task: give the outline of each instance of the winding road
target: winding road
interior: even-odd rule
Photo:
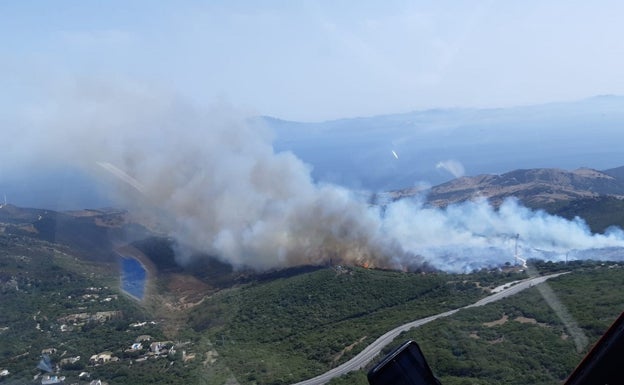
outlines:
[[[510,287],[506,288],[467,306],[434,315],[407,323],[389,331],[377,339],[349,361],[318,376],[310,379],[299,382],[293,385],[321,385],[327,383],[332,379],[362,368],[378,355],[384,347],[391,343],[400,333],[421,326],[437,319],[449,316],[457,312],[462,309],[482,306],[513,295],[533,286],[545,282],[546,280],[568,273],[564,272],[522,280]]]

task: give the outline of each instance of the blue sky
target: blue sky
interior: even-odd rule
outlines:
[[[301,1],[234,1],[1,1],[0,8],[0,111],[7,113],[24,102],[31,102],[61,85],[86,79],[144,83],[176,92],[200,104],[223,99],[250,112],[289,119],[310,121],[451,106],[483,107],[506,106],[578,99],[599,94],[624,94],[624,25],[621,21],[624,4],[616,1],[534,1],[512,2],[478,1]]]

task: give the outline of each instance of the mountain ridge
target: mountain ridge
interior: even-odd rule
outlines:
[[[257,119],[273,130],[275,137],[273,145],[276,152],[290,151],[312,168],[314,180],[338,184],[351,188],[378,191],[395,190],[425,182],[435,185],[445,182],[458,175],[440,166],[451,160],[461,165],[467,175],[488,174],[501,174],[520,165],[527,168],[555,167],[569,169],[583,165],[606,170],[624,163],[624,155],[618,146],[624,138],[624,96],[601,96],[575,101],[502,108],[460,108],[438,109],[316,122],[296,122],[265,117]]]
[[[537,169],[518,169],[498,175],[494,174],[482,174],[477,176],[457,178],[445,183],[432,187],[427,193],[427,201],[431,204],[442,207],[454,203],[481,198],[488,199],[493,205],[499,205],[505,199],[513,196],[528,206],[533,206],[553,203],[559,201],[570,201],[583,198],[595,198],[601,196],[609,196],[619,198],[624,198],[624,179],[620,179],[605,172],[589,168],[580,168],[572,171],[550,168],[541,168]]]
[[[624,228],[624,166],[602,171],[589,168],[580,168],[570,171],[559,169],[520,169],[501,174],[485,174],[474,176],[465,176],[430,188],[414,187],[374,195],[370,203],[383,205],[401,199],[418,199],[424,204],[442,208],[455,204],[460,204],[467,201],[484,200],[497,207],[507,199],[516,199],[523,205],[534,210],[545,210],[548,214],[559,216],[571,220],[578,217],[585,221],[592,233],[604,233],[614,226]]]
[[[289,119],[283,119],[276,116],[268,115],[262,115],[258,117],[259,119],[282,124],[289,124],[293,123],[305,125],[309,125],[342,122],[346,122],[352,120],[363,120],[379,118],[388,118],[405,117],[417,115],[427,115],[442,114],[452,112],[474,112],[478,111],[495,112],[500,112],[504,111],[546,107],[563,107],[571,104],[594,103],[607,103],[620,102],[624,101],[624,95],[605,94],[603,95],[597,95],[575,100],[567,101],[556,101],[541,103],[534,103],[503,107],[464,107],[458,106],[417,109],[401,112],[393,112],[368,115],[360,115],[331,119],[327,119],[308,121],[301,121]]]

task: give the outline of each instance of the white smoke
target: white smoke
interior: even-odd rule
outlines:
[[[224,103],[198,108],[159,90],[135,86],[115,87],[90,83],[58,95],[48,104],[31,109],[21,125],[25,127],[14,140],[25,146],[41,161],[75,165],[103,174],[103,168],[120,178],[115,181],[124,200],[149,208],[181,243],[219,257],[235,265],[263,269],[308,263],[322,263],[329,260],[397,268],[427,263],[442,270],[461,271],[513,261],[512,238],[518,233],[526,246],[523,250],[525,257],[558,258],[567,251],[624,246],[624,238],[620,232],[593,236],[581,220],[570,221],[525,209],[513,201],[506,202],[496,211],[484,201],[450,206],[444,209],[428,208],[410,200],[391,203],[384,209],[368,205],[349,191],[332,185],[318,185],[311,180],[309,167],[289,152],[276,153],[271,146],[271,134],[265,128],[248,124],[245,115]],[[464,173],[462,165],[446,162],[444,168]]]
[[[436,268],[447,271],[461,272],[486,267],[502,266],[506,261],[514,264],[516,235],[520,237],[522,258],[534,258],[554,260],[564,260],[566,253],[571,253],[577,258],[582,258],[585,250],[596,250],[624,247],[624,234],[621,230],[613,229],[606,234],[592,234],[585,222],[578,218],[571,221],[539,211],[534,211],[522,206],[515,199],[507,199],[497,210],[485,200],[451,205],[443,209],[423,207],[421,203],[404,200],[396,202],[388,207],[383,222],[384,232],[398,241],[404,250],[421,256]],[[624,257],[624,250],[620,250],[620,258]],[[587,257],[595,254],[585,253]]]
[[[450,159],[449,160],[441,161],[437,163],[436,168],[444,170],[452,174],[456,179],[465,175],[465,169],[462,163],[456,160]]]

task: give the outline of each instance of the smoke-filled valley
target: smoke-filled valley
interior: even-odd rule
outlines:
[[[28,154],[14,153],[31,167],[78,168],[113,189],[116,203],[150,217],[179,242],[177,261],[184,265],[195,251],[213,255],[235,266],[262,270],[306,264],[341,263],[399,269],[418,269],[425,264],[436,269],[457,272],[517,262],[516,257],[554,260],[610,257],[621,259],[624,237],[621,230],[613,228],[603,234],[593,234],[581,218],[570,220],[525,208],[516,200],[508,199],[494,209],[485,198],[437,207],[426,203],[426,192],[405,198],[371,204],[371,194],[311,179],[311,168],[290,151],[274,151],[272,130],[224,102],[206,107],[194,106],[177,96],[139,86],[116,87],[91,83],[79,85],[55,97],[53,102],[31,107],[24,114],[14,135],[15,149],[30,148]]]

